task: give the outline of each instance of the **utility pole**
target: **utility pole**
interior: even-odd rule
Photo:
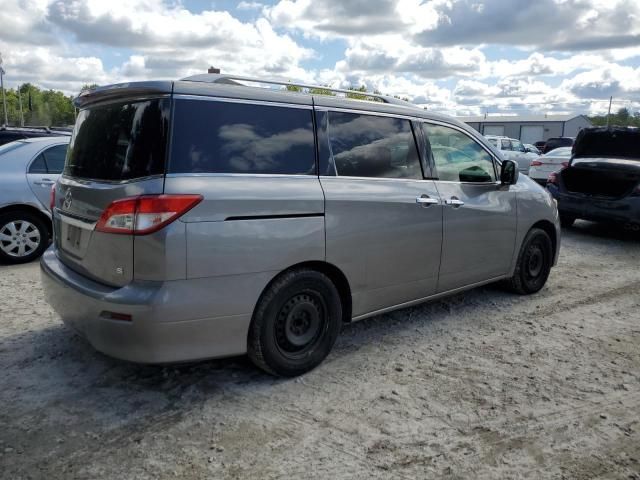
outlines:
[[[6,100],[4,86],[3,81],[3,77],[5,73],[4,69],[2,67],[3,62],[2,57],[0,52],[0,88],[2,92],[3,103],[4,117],[4,126],[8,125],[7,112]]]
[[[612,97],[611,95],[610,99],[608,111],[607,118],[607,127],[611,126],[610,125],[611,108],[612,106]]]
[[[18,86],[18,92],[17,90],[19,102],[20,115],[21,121],[21,127],[24,127],[24,118],[22,105],[21,96],[21,92],[20,87],[22,86]]]

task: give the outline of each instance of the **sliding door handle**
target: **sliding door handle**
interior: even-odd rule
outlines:
[[[416,198],[416,202],[418,205],[426,207],[430,205],[438,204],[441,202],[437,199],[428,197],[427,195],[424,195]]]

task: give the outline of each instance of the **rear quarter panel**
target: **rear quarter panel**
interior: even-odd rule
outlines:
[[[5,153],[0,158],[0,208],[16,205],[26,205],[35,208],[50,217],[48,206],[41,203],[28,185],[26,170],[31,159],[41,150],[50,144],[43,144],[39,143],[27,144]]]

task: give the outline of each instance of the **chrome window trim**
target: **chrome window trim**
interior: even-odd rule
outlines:
[[[318,177],[321,180],[332,180],[330,179],[338,180],[336,179],[352,181],[350,180],[365,181],[380,181],[411,182],[433,182],[437,180],[425,178],[418,179],[410,178],[403,178],[381,177],[368,177],[346,176],[322,176],[322,175]]]
[[[240,177],[245,178],[249,177],[264,178],[284,178],[311,179],[318,179],[318,175],[300,174],[277,174],[255,173],[217,173],[213,172],[191,173],[169,173],[164,176],[167,178],[194,177]]]
[[[300,104],[281,102],[273,102],[262,100],[243,99],[239,98],[211,96],[204,95],[182,94],[174,94],[174,98],[178,100],[189,100],[206,101],[217,102],[236,103],[254,105],[270,106],[284,108],[293,108],[304,109],[312,111],[314,106],[310,104]]]
[[[124,185],[126,184],[165,178],[165,174],[157,174],[140,177],[124,180],[107,180],[90,178],[76,177],[66,174],[64,172],[60,174],[60,178],[79,183],[93,183],[115,185]]]
[[[395,118],[407,120],[420,121],[427,121],[424,117],[420,117],[416,116],[392,113],[361,109],[338,107],[316,106],[313,108],[317,111],[325,112],[329,112],[334,111],[344,113],[351,113],[363,115],[369,115]]]

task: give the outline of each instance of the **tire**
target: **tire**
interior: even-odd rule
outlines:
[[[331,351],[342,326],[342,307],[339,294],[335,286],[327,276],[314,270],[301,269],[285,273],[274,281],[263,293],[254,312],[248,336],[248,355],[255,365],[272,375],[290,377],[301,375],[311,370],[321,363]]]
[[[26,263],[40,257],[49,244],[49,231],[44,221],[38,216],[32,213],[25,211],[14,211],[0,214],[0,263],[17,264]]]
[[[574,223],[576,219],[576,217],[571,216],[563,214],[560,214],[560,221],[561,225],[563,228],[567,228],[571,227]]]
[[[534,228],[529,231],[524,240],[518,258],[514,275],[507,281],[507,285],[510,290],[521,295],[537,293],[545,284],[550,272],[553,259],[553,248],[551,240],[548,234],[542,229]]]

